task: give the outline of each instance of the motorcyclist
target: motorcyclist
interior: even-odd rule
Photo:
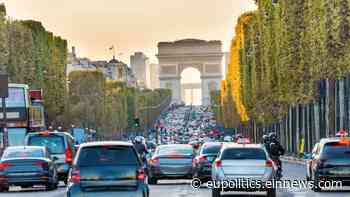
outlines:
[[[148,152],[147,148],[144,142],[144,138],[141,136],[136,136],[134,140],[134,146],[140,157],[144,162],[145,158],[145,157]]]
[[[282,176],[282,163],[280,159],[280,156],[284,155],[285,151],[284,149],[278,140],[277,137],[276,133],[273,132],[269,134],[270,146],[270,155],[271,159],[275,162],[278,168],[278,172],[277,174],[280,179]]]

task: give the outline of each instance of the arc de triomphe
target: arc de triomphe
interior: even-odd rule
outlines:
[[[223,58],[222,45],[221,41],[209,41],[194,39],[186,39],[173,42],[162,42],[158,43],[158,52],[157,56],[159,61],[160,70],[159,75],[160,83],[160,87],[170,89],[172,90],[172,101],[180,101],[182,97],[181,92],[181,74],[183,70],[189,67],[196,68],[201,74],[202,104],[206,105],[210,104],[210,91],[219,89],[220,82],[222,79],[222,62]]]

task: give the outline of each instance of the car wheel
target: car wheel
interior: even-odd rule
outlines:
[[[322,190],[323,189],[319,187],[318,177],[315,175],[313,175],[313,181],[314,185],[312,189],[314,192],[321,192]]]
[[[276,190],[274,189],[268,189],[267,192],[267,197],[276,197]]]
[[[0,187],[0,192],[9,192],[9,188],[7,187],[2,187],[1,189]]]
[[[221,197],[220,190],[216,188],[213,188],[212,191],[212,197]]]
[[[152,177],[148,177],[148,184],[152,185],[156,185],[158,181],[156,178]]]

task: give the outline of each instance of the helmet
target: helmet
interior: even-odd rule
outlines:
[[[263,135],[262,139],[263,137],[263,143],[268,143],[270,141],[269,136],[265,134],[266,135]]]
[[[138,143],[143,143],[144,139],[142,136],[136,136],[135,138],[135,142]]]
[[[274,141],[277,140],[277,134],[275,132],[271,132],[269,135],[269,137],[270,141]]]

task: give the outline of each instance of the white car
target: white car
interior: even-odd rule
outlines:
[[[262,185],[269,181],[274,180],[277,168],[277,167],[274,163],[269,157],[265,149],[262,145],[256,144],[243,144],[229,143],[225,143],[221,149],[219,154],[212,167],[212,180],[217,182],[228,181],[236,181],[244,179],[252,180]],[[248,188],[244,184],[244,186],[232,188],[212,188],[212,197],[221,197],[221,191],[246,191],[250,192],[263,191],[267,191],[267,197],[276,197],[276,192],[275,188]]]

